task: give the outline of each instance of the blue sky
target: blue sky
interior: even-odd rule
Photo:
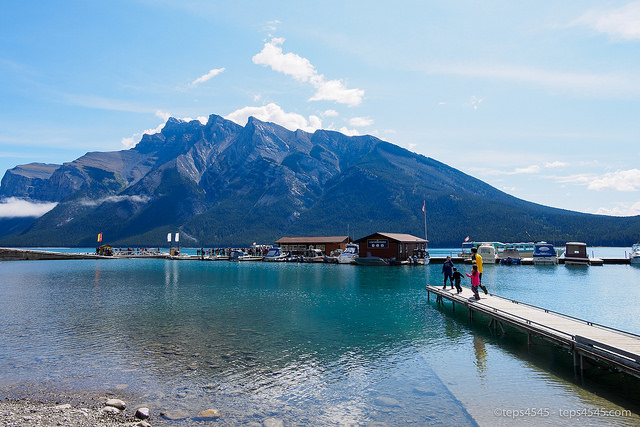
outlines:
[[[89,151],[112,151],[131,148],[145,132],[157,132],[169,116],[196,119],[218,114],[244,125],[249,115],[293,129],[334,129],[349,134],[370,134],[449,165],[520,198],[545,205],[584,212],[618,215],[640,215],[640,1],[408,1],[394,2],[350,0],[316,2],[159,0],[93,2],[68,0],[30,1],[6,2],[0,15],[0,174],[17,165],[33,162],[60,163],[74,160]],[[0,216],[9,203],[0,204]]]

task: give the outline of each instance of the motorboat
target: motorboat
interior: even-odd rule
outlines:
[[[264,256],[262,260],[268,262],[281,262],[286,260],[288,256],[288,253],[283,251],[282,248],[278,247],[271,247]]]
[[[320,249],[307,249],[304,254],[302,258],[303,262],[310,263],[321,263],[325,262],[325,258],[324,255]]]
[[[359,256],[359,244],[348,243],[342,252],[337,258],[337,262],[340,264],[353,264],[357,262],[355,261]]]
[[[582,242],[567,242],[564,257],[564,261],[565,265],[579,265],[586,266],[590,265],[590,260],[587,254],[587,245]]]
[[[428,265],[430,262],[430,256],[428,251],[424,249],[414,249],[412,257],[408,258],[409,264],[414,265]]]
[[[635,243],[637,244],[633,244],[629,258],[630,260],[630,264],[635,265],[640,265],[640,243]]]
[[[488,265],[495,264],[498,260],[496,248],[493,244],[482,244],[477,247],[477,255],[480,255],[482,258],[483,265]],[[472,257],[467,260],[469,262],[473,262]]]
[[[558,261],[557,260],[557,253],[555,248],[553,244],[544,242],[539,242],[534,244],[533,259],[533,265],[556,265]]]
[[[498,256],[500,264],[507,265],[517,265],[521,264],[522,257],[519,251],[515,245],[507,245],[502,252],[500,252]],[[483,259],[484,262],[484,256]]]

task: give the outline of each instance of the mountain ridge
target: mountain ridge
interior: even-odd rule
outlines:
[[[426,200],[430,241],[437,246],[457,246],[468,235],[477,240],[549,240],[563,243],[569,240],[582,240],[591,244],[628,245],[640,232],[640,217],[607,217],[548,207],[518,199],[436,160],[410,151],[372,136],[347,136],[331,130],[295,131],[251,117],[244,127],[212,114],[205,123],[170,118],[159,133],[144,136],[132,149],[110,152],[91,152],[63,165],[34,164],[17,166],[7,171],[0,186],[0,198],[13,197],[59,203],[53,210],[31,221],[12,221],[10,229],[0,233],[0,244],[12,246],[48,245],[91,246],[100,232],[109,243],[119,245],[162,246],[167,233],[181,231],[184,243],[196,246],[245,245],[255,241],[270,243],[285,235],[341,235],[350,230],[355,238],[377,231],[399,232],[424,236],[424,218],[420,209]]]

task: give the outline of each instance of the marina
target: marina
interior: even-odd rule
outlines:
[[[366,424],[444,424],[469,425],[524,424],[531,420],[496,417],[494,410],[536,406],[550,409],[547,425],[564,424],[560,411],[605,409],[616,416],[588,419],[591,425],[638,425],[640,408],[634,397],[640,390],[633,376],[606,371],[596,376],[591,363],[585,362],[585,375],[576,375],[572,355],[567,349],[533,336],[529,346],[525,335],[490,327],[478,313],[471,323],[466,309],[454,311],[427,298],[424,285],[442,283],[441,265],[394,267],[360,267],[348,264],[255,262],[201,262],[193,249],[180,250],[190,261],[150,258],[97,258],[0,263],[0,316],[3,353],[0,359],[0,393],[8,396],[21,390],[100,390],[117,396],[125,392],[132,407],[142,402],[151,409],[153,425],[163,425],[160,412],[182,411],[186,418],[175,425],[189,425],[201,410],[216,408],[223,414],[217,425],[278,422],[319,425]],[[495,264],[484,268],[483,280],[491,293],[639,335],[640,319],[635,306],[617,304],[620,294],[631,300],[640,299],[639,268],[628,265],[611,265],[600,268]],[[596,251],[597,257],[616,257],[624,248]],[[451,250],[430,249],[434,258],[444,258]],[[455,262],[460,271],[469,272],[469,264]]]

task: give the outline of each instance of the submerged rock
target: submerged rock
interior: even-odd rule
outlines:
[[[208,409],[203,411],[199,413],[199,417],[208,418],[218,418],[222,416],[222,413],[217,409],[211,408],[213,409]]]

